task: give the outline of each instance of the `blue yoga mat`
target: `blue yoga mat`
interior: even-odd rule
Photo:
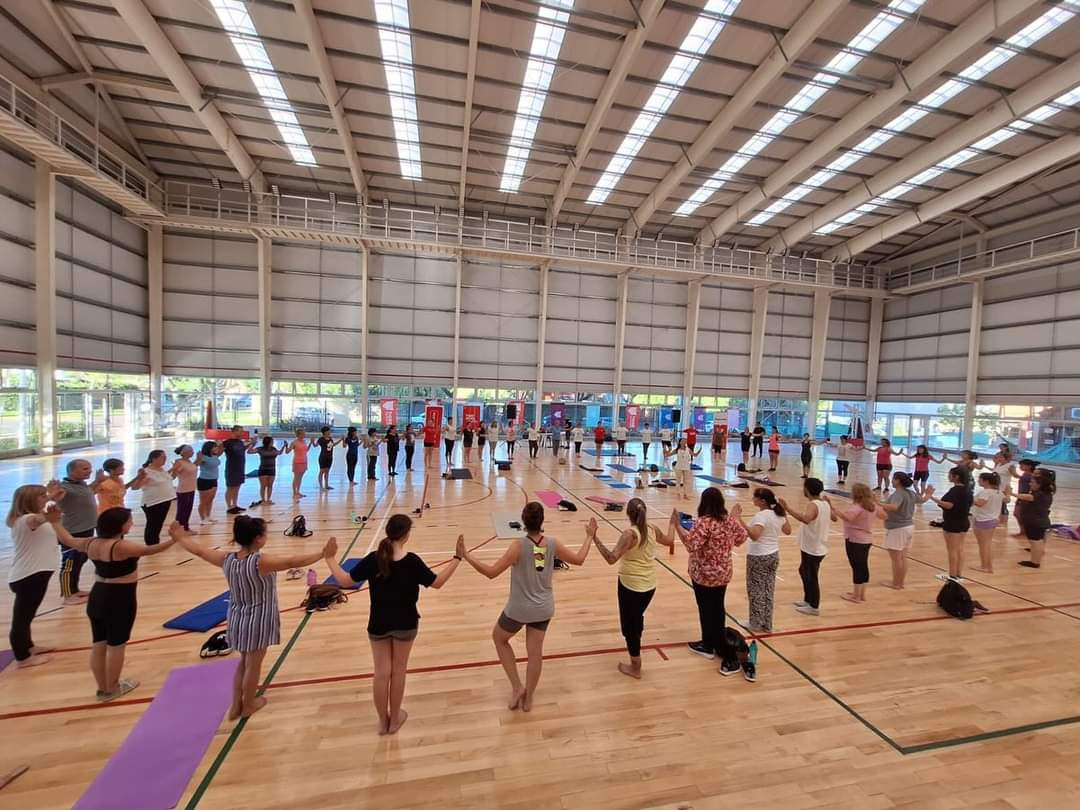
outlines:
[[[697,475],[696,478],[707,481],[711,483],[723,486],[728,484],[729,482],[725,479],[709,475]]]
[[[617,489],[632,489],[633,487],[628,484],[617,482],[607,482],[610,487]]]
[[[229,599],[229,592],[226,591],[164,623],[164,627],[170,629],[203,632],[212,628],[225,621]]]
[[[630,455],[628,454],[619,454],[616,448],[606,448],[602,451],[601,455],[605,457],[618,457],[621,455]],[[586,449],[585,452],[590,455],[595,456],[597,455],[595,449]]]
[[[704,470],[702,466],[691,463],[691,470],[699,471]]]
[[[599,480],[603,481],[607,481],[614,480],[612,476],[605,474],[597,474],[595,477]]]
[[[607,466],[611,468],[619,471],[625,473],[635,473],[639,472],[639,468],[635,467],[631,467],[623,464],[608,464]]]
[[[849,491],[842,490],[833,488],[828,488],[824,491],[830,494],[850,498],[851,496]]]
[[[361,558],[349,558],[342,563],[341,566],[345,571],[351,573],[352,569],[360,562]],[[331,576],[324,580],[324,584],[330,585],[334,585],[338,584],[333,576]],[[365,583],[361,582],[355,582],[351,589],[356,589],[360,587]]]

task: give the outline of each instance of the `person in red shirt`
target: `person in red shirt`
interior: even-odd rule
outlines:
[[[594,430],[594,439],[597,458],[601,457],[603,446],[606,436],[606,431],[603,425],[598,423]]]
[[[438,445],[441,423],[441,413],[428,412],[424,427],[424,448],[425,468],[431,468],[436,457],[436,449]]]
[[[685,429],[684,435],[688,448],[692,450],[696,447],[697,433],[696,429],[692,424]]]

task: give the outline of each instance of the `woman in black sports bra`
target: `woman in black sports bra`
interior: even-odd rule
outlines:
[[[132,512],[126,508],[116,507],[105,510],[97,518],[96,537],[89,539],[86,550],[97,575],[86,605],[92,633],[91,669],[97,684],[96,698],[100,702],[108,702],[128,693],[140,685],[137,680],[120,678],[124,662],[126,647],[136,615],[137,603],[138,558],[161,553],[173,545],[175,540],[171,538],[156,545],[146,545],[122,539],[132,530]]]

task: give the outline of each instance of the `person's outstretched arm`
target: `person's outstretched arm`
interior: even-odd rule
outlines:
[[[637,539],[637,533],[628,529],[622,533],[613,549],[608,549],[600,540],[598,535],[594,535],[592,539],[598,551],[609,565],[615,564],[631,547]]]
[[[180,545],[188,552],[218,567],[222,567],[228,552],[217,549],[208,548],[201,545],[185,533],[178,523],[174,521],[169,527],[168,531],[170,538]]]
[[[510,545],[499,559],[493,563],[487,564],[473,557],[471,553],[466,548],[461,556],[467,562],[477,571],[488,578],[493,579],[498,576],[509,567],[517,563],[521,552],[521,544],[516,542]]]
[[[260,554],[258,567],[260,575],[268,574],[273,572],[305,567],[316,564],[320,559],[335,557],[337,550],[337,544],[336,537],[331,537],[321,550],[304,554],[298,553],[287,555],[264,555]],[[349,576],[349,588],[353,584]]]

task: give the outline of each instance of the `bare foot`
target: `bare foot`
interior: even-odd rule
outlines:
[[[253,706],[251,710],[243,713],[242,716],[245,718],[249,718],[268,704],[268,699],[261,696],[255,698],[253,702]]]
[[[17,662],[17,668],[26,668],[33,667],[45,664],[51,660],[51,656],[45,655],[37,655],[33,654],[28,658]]]
[[[973,566],[972,565],[972,569],[978,571],[985,573],[993,573],[993,569],[989,567]]]
[[[53,648],[39,646],[37,645],[31,647],[30,651],[32,656],[35,655],[41,655],[53,652]]]
[[[901,590],[905,587],[902,585],[898,585],[893,583],[881,582],[880,586],[895,590]]]
[[[240,717],[242,709],[242,702],[238,699],[231,704],[227,719],[230,721],[235,721]]]
[[[519,708],[524,697],[525,693],[524,687],[520,687],[514,691],[507,707],[511,710],[515,710]]]
[[[859,603],[865,600],[860,599],[851,593],[842,594],[841,598],[847,601],[854,603]]]
[[[641,679],[641,670],[630,665],[620,662],[618,665],[618,670],[623,674],[639,680]]]
[[[381,736],[387,735],[389,732],[390,723],[389,716],[385,718],[379,718],[378,733]]]
[[[520,707],[523,712],[530,712],[532,707],[532,697],[526,690],[522,696]]]
[[[388,734],[396,734],[405,723],[408,717],[408,713],[404,710],[401,710],[400,717],[395,721],[391,720],[390,724],[387,731]]]

